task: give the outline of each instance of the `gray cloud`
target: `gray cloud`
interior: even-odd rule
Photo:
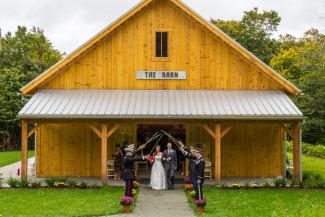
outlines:
[[[14,31],[17,25],[24,25],[30,27],[37,26],[42,28],[49,39],[53,42],[54,46],[60,50],[68,53],[72,51],[139,2],[138,0],[109,1],[105,0],[69,0],[58,0],[54,1],[48,0],[31,0],[27,1],[21,0],[0,0],[0,27],[3,33],[9,31]],[[279,29],[279,34],[289,33],[300,37],[307,29],[314,27],[325,30],[325,4],[324,0],[251,0],[244,1],[234,0],[206,0],[202,1],[192,0],[184,0],[184,2],[207,19],[211,18],[230,19],[240,19],[244,11],[258,6],[261,10],[276,10],[282,18],[281,25]]]

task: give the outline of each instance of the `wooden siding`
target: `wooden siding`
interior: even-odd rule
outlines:
[[[239,54],[200,25],[169,2],[162,0],[157,0],[152,3],[141,12],[133,17],[104,39],[94,48],[65,67],[54,77],[40,89],[192,89],[196,90],[203,89],[281,89],[280,85],[276,83],[262,72],[254,65],[245,61]],[[182,81],[136,80],[136,70],[176,70],[187,71],[188,80]],[[164,61],[159,61],[154,57],[155,31],[166,31],[170,33],[169,44],[170,57]]]
[[[79,124],[43,124],[37,132],[37,177],[58,176],[100,176],[100,139],[86,126]],[[284,161],[283,148],[283,131],[275,124],[249,123],[251,124],[237,124],[222,140],[222,163],[221,172],[223,177],[266,177],[279,176],[283,175],[283,165]],[[186,137],[190,142],[191,145],[198,144],[203,144],[207,160],[214,162],[214,141],[201,127],[189,126],[186,131]],[[109,139],[108,158],[111,159],[115,144],[121,144],[125,141],[136,142],[136,127],[133,125],[124,125]]]
[[[37,132],[37,146],[36,150],[37,156],[37,176],[40,177],[58,176],[87,177],[100,176],[101,172],[101,141],[99,137],[91,131],[89,127],[81,124],[43,124]],[[114,133],[108,142],[108,160],[112,159],[116,144],[121,144],[125,141],[135,142],[134,132],[135,126],[122,126],[118,131]]]

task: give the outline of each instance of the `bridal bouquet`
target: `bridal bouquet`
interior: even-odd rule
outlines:
[[[148,155],[147,158],[147,160],[152,162],[153,160],[154,162],[154,156],[152,155]]]

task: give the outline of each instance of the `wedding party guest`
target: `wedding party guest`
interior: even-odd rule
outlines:
[[[165,163],[165,167],[167,183],[167,189],[169,190],[174,189],[175,172],[177,169],[177,155],[175,150],[173,150],[171,142],[168,142],[167,144],[167,148],[163,153],[163,157],[162,159]]]
[[[193,178],[194,178],[192,182],[193,182],[193,187],[196,193],[196,200],[200,200],[204,199],[203,189],[204,177],[205,164],[205,160],[202,154],[203,150],[199,148],[195,148],[196,155],[196,159],[194,163],[195,165],[195,169]]]
[[[142,161],[146,160],[146,157],[142,155],[140,156],[135,156],[135,154],[144,148],[144,146],[140,146],[135,152],[135,149],[134,144],[128,146],[124,149],[126,154],[123,160],[124,175],[125,187],[125,196],[128,197],[133,197],[132,193],[133,189],[133,181],[135,180],[134,169],[134,162],[137,161]]]
[[[123,175],[123,153],[121,148],[119,144],[118,144],[114,147],[116,147],[116,150],[114,154],[113,153],[114,161],[114,165],[115,181],[121,179]]]
[[[184,157],[188,159],[189,161],[188,165],[189,177],[192,184],[193,184],[192,181],[193,180],[195,179],[195,167],[196,153],[195,148],[191,147],[189,149],[187,148],[183,145],[183,149],[181,149],[182,154],[183,152]]]

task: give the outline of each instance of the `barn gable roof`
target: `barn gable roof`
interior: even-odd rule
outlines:
[[[291,94],[295,96],[301,92],[298,88],[283,77],[269,66],[259,59],[254,55],[214,25],[205,19],[195,12],[190,8],[179,0],[166,0],[173,4],[187,15],[192,18],[210,32],[238,53],[245,59],[251,63],[259,68],[268,77],[273,80],[282,87],[286,92]],[[37,77],[25,86],[21,88],[21,92],[27,95],[32,94],[36,91],[39,86],[45,83],[58,73],[66,66],[80,56],[84,54],[97,44],[108,35],[124,23],[142,10],[155,0],[144,0],[141,2],[99,33],[84,44],[78,48],[66,57],[44,72]]]

